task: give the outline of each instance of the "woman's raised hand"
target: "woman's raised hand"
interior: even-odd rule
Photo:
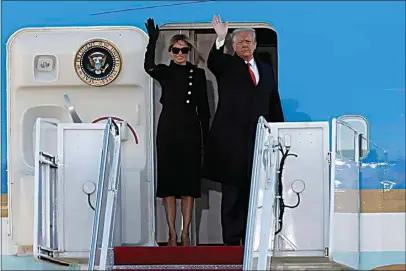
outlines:
[[[150,40],[153,40],[151,41],[156,42],[158,40],[159,34],[159,29],[158,25],[155,25],[155,23],[153,19],[152,18],[148,18],[147,22],[145,24]]]

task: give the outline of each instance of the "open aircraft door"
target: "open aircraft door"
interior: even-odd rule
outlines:
[[[89,181],[97,184],[102,143],[102,134],[106,121],[111,117],[120,128],[121,152],[120,184],[123,189],[120,198],[120,240],[123,245],[155,245],[155,182],[154,106],[153,81],[144,70],[143,64],[148,37],[143,31],[135,27],[106,26],[102,27],[75,27],[27,28],[19,30],[10,37],[7,44],[8,153],[9,218],[10,234],[15,246],[28,248],[34,245],[34,253],[39,253],[38,247],[59,247],[56,259],[88,258],[91,245],[91,236],[94,214],[95,192],[91,196],[90,205],[84,188]],[[44,171],[51,172],[58,171],[57,178],[58,185],[47,192],[52,197],[52,189],[56,189],[55,195],[63,196],[55,207],[50,199],[41,206],[34,206],[34,200],[43,202],[42,185],[50,180],[38,181]],[[52,208],[64,208],[63,219],[56,221],[56,229],[50,229],[50,215],[61,210]],[[46,139],[52,136],[55,143],[50,150],[43,150],[42,142],[52,143]],[[87,237],[76,230],[79,223],[90,232]],[[43,234],[50,238],[54,230],[58,237],[57,241],[41,239]],[[91,177],[83,176],[81,170],[85,170]],[[56,156],[56,150],[59,158],[55,160],[46,155]],[[85,142],[96,136],[97,140]],[[35,130],[39,133],[36,139]]]
[[[360,193],[360,170],[361,160],[367,156],[369,147],[368,132],[368,127],[366,119],[361,116],[344,116],[332,120],[331,168],[330,173],[331,186],[330,223],[329,254],[330,260],[357,270],[360,265],[360,226],[361,222]]]

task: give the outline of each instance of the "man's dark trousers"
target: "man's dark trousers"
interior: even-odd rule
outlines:
[[[245,243],[245,238],[247,221],[249,202],[250,190],[250,186],[247,184],[243,186],[235,186],[228,184],[222,184],[222,193],[221,216],[222,231],[223,241],[225,245],[233,246],[234,245],[240,245]]]

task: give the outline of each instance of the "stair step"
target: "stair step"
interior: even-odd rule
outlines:
[[[113,270],[204,270],[242,270],[244,246],[202,246],[180,247],[124,247],[114,247],[114,266]],[[272,257],[271,270],[350,270],[350,269],[335,263],[330,262],[328,257]]]
[[[272,257],[272,270],[351,270],[351,268],[346,267],[336,263],[330,261],[328,257]]]
[[[271,266],[271,270],[348,270],[348,269],[338,266],[333,263],[327,264],[319,264],[316,263],[312,264],[272,264]]]
[[[189,270],[242,270],[242,265],[117,265],[119,266],[114,266],[113,270],[121,270],[119,271],[128,270]],[[307,263],[302,265],[300,264],[271,264],[271,270],[349,270],[333,263],[327,264],[316,264],[318,263],[311,264]]]
[[[330,263],[329,257],[319,256],[274,256],[272,261],[275,263],[287,263],[292,264],[299,263],[303,264],[310,263]]]
[[[117,265],[193,265],[242,265],[244,250],[243,246],[202,246],[180,247],[123,247],[114,247],[114,264]]]

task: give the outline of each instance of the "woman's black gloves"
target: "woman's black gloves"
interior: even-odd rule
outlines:
[[[151,18],[149,18],[145,24],[149,37],[151,42],[155,43],[158,39],[159,35],[159,29],[158,25],[155,25],[155,23],[153,19]]]

